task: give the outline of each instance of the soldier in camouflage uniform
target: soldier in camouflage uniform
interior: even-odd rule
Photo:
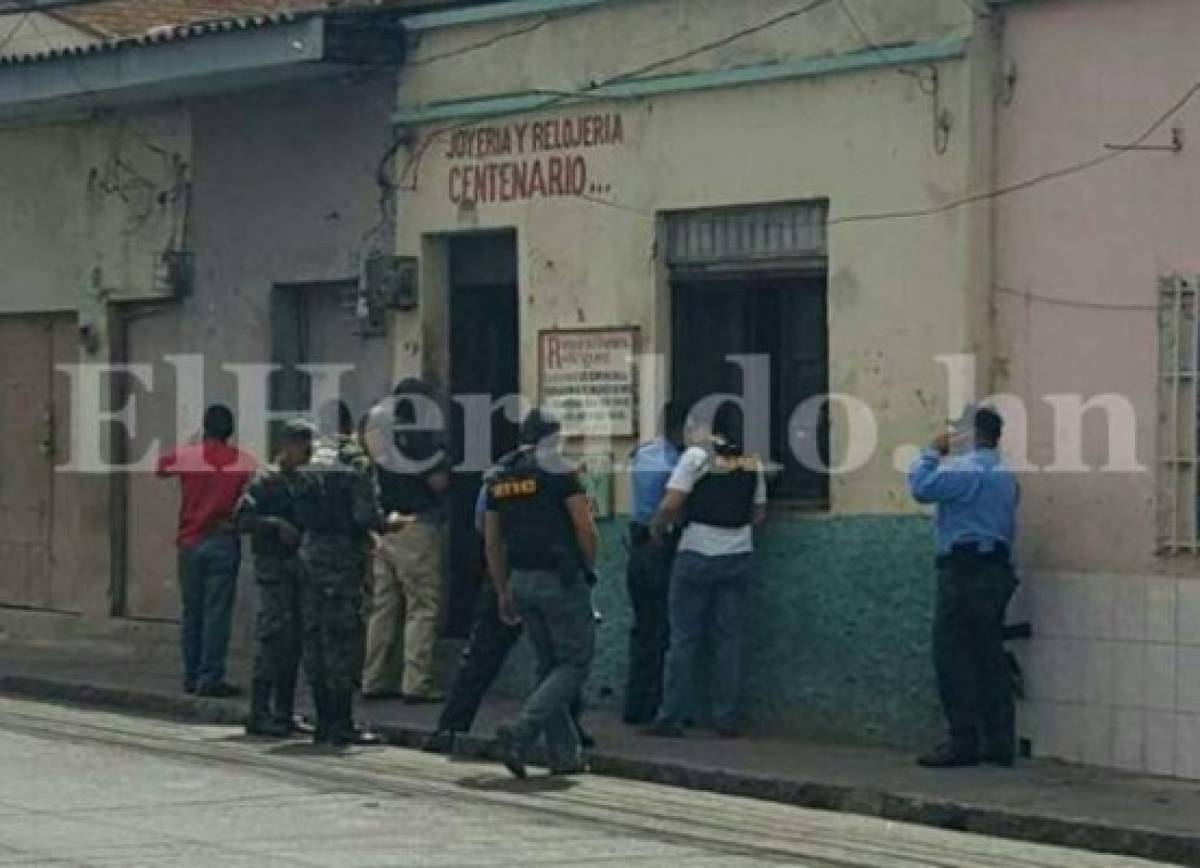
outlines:
[[[297,512],[304,531],[300,552],[302,572],[305,666],[312,688],[318,718],[313,741],[341,746],[362,741],[353,724],[352,699],[361,677],[364,648],[364,580],[372,532],[386,532],[388,525],[381,511],[377,487],[366,454],[349,438],[321,441],[310,464],[302,471],[297,500]]]
[[[247,735],[285,737],[298,730],[294,715],[295,687],[302,648],[301,589],[298,551],[301,537],[295,507],[295,491],[301,467],[311,459],[314,429],[299,420],[284,427],[277,463],[259,471],[242,496],[234,514],[239,530],[251,533],[259,601],[256,625],[257,644]]]

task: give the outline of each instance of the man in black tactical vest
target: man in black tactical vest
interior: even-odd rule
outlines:
[[[683,721],[692,715],[694,702],[692,675],[697,649],[710,633],[714,647],[712,699],[712,723],[722,737],[737,737],[744,607],[753,575],[754,528],[765,520],[766,488],[760,460],[743,452],[740,409],[727,402],[718,408],[709,427],[692,421],[689,440],[697,444],[685,451],[667,485],[667,491],[650,528],[657,538],[665,537],[675,525],[684,525],[671,577],[668,603],[670,640],[665,669],[663,701],[656,721],[646,732],[656,736],[681,737]]]
[[[514,723],[496,731],[505,766],[517,777],[524,777],[527,752],[544,733],[553,774],[567,774],[582,771],[580,736],[571,714],[571,705],[589,674],[594,648],[594,616],[590,597],[598,539],[590,508],[578,476],[560,454],[560,423],[544,411],[534,409],[523,422],[520,434],[521,447],[499,465],[488,483],[485,544],[489,574],[496,589],[500,616],[506,624],[523,623],[538,658],[539,682]]]

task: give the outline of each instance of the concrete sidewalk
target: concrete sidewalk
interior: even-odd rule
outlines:
[[[1047,763],[1022,763],[1014,770],[986,768],[933,772],[916,767],[908,754],[797,742],[780,737],[754,736],[735,741],[718,740],[701,731],[682,741],[647,739],[626,727],[607,712],[590,713],[586,722],[598,742],[591,766],[598,773],[971,832],[1200,866],[1200,784]],[[174,658],[139,660],[132,651],[106,642],[59,642],[43,644],[0,643],[0,692],[103,705],[206,722],[238,724],[244,712],[244,702],[196,699],[180,693]],[[395,744],[412,747],[431,729],[439,709],[386,702],[360,705],[360,717]],[[513,709],[511,703],[497,702],[486,706],[475,731],[485,736]],[[466,742],[467,751],[485,754],[490,746],[484,737]]]

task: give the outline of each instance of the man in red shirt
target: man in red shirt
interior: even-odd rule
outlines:
[[[237,574],[240,566],[240,540],[232,519],[237,502],[256,468],[254,458],[227,443],[234,431],[233,411],[222,405],[212,405],[204,411],[202,443],[182,446],[160,457],[157,476],[179,478],[182,495],[177,543],[182,609],[181,640],[184,668],[184,691],[202,696],[225,697],[236,695],[241,691],[224,681]]]

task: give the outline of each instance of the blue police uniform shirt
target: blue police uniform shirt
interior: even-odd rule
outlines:
[[[664,438],[660,438],[640,446],[634,451],[631,468],[633,491],[633,521],[648,525],[657,511],[665,492],[668,482],[681,454],[677,448]]]
[[[944,458],[936,450],[926,449],[913,464],[908,475],[908,485],[914,499],[923,504],[936,504],[935,534],[938,554],[948,554],[956,544],[976,544],[981,552],[989,552],[1000,542],[1012,548],[1016,533],[1015,513],[1019,500],[1019,486],[1013,473],[1004,463],[994,448],[980,448],[961,455]]]

